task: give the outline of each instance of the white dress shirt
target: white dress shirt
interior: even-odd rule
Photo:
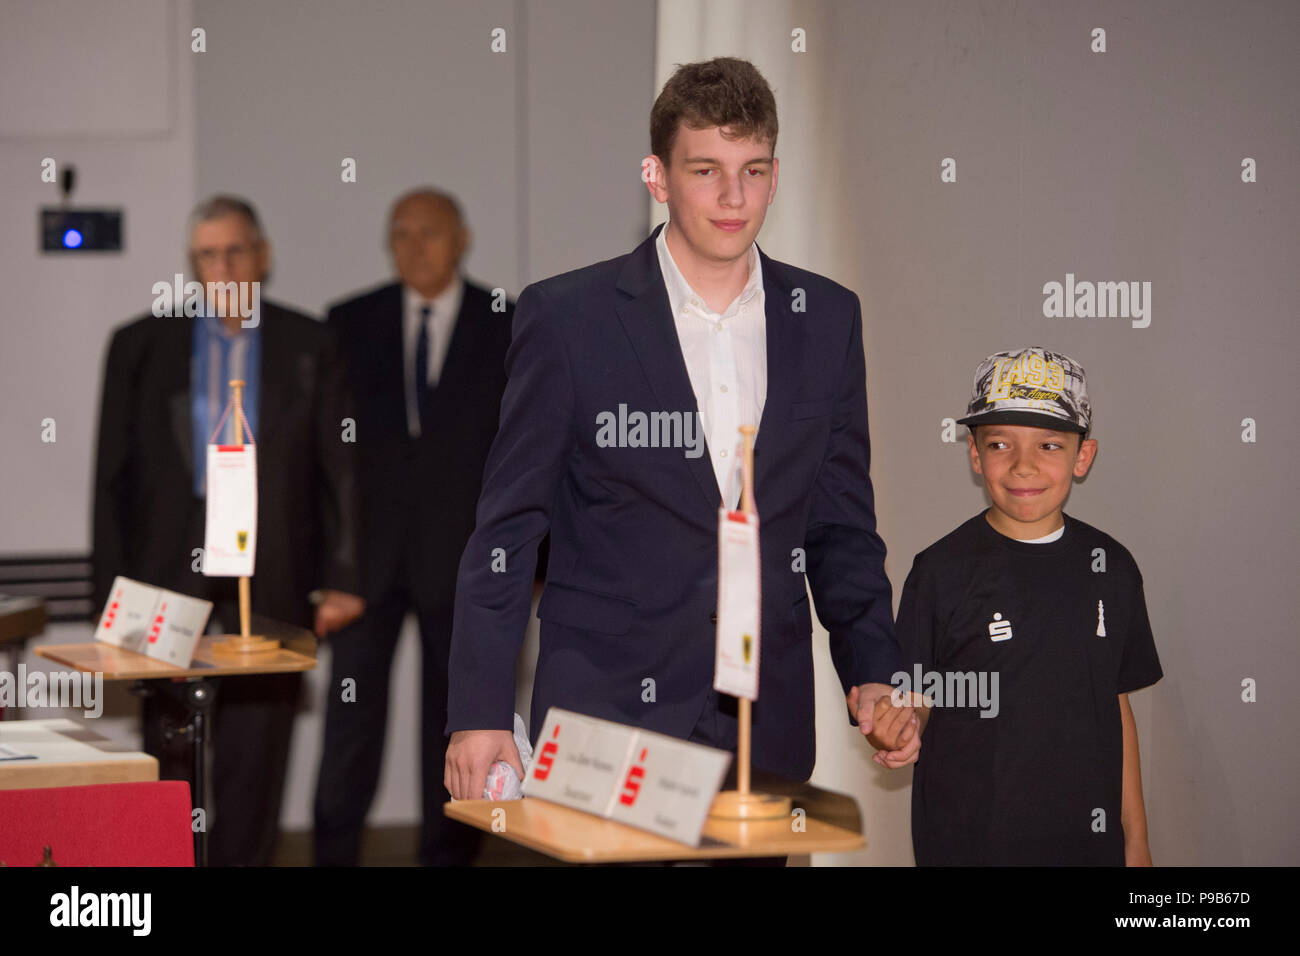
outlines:
[[[426,300],[412,288],[403,285],[403,367],[408,426],[408,433],[415,438],[421,434],[415,375],[416,348],[418,340],[421,308],[430,305],[429,329],[428,384],[431,388],[437,384],[455,326],[463,294],[463,282],[457,274],[449,286],[432,300]]]
[[[666,244],[667,224],[656,239],[657,252],[679,340],[721,495],[729,507],[736,507],[741,490],[736,454],[742,440],[738,428],[748,423],[758,428],[766,399],[767,370],[765,299],[759,255],[755,243],[749,247],[749,280],[723,313],[714,312],[690,286],[673,260]]]

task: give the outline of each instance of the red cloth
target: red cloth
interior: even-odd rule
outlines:
[[[60,866],[194,866],[194,855],[189,782],[169,781],[124,783],[18,790],[0,790],[0,859],[10,867],[40,864],[44,846],[50,845],[54,862]]]

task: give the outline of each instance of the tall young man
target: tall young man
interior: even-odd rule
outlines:
[[[717,520],[724,493],[729,507],[738,425],[756,423],[755,496],[762,519],[762,645],[759,698],[753,709],[753,765],[799,781],[808,779],[814,764],[814,682],[807,577],[853,717],[871,734],[873,709],[898,667],[884,546],[874,527],[860,307],[855,294],[821,276],[772,260],[754,244],[777,185],[775,97],[760,73],[747,61],[722,58],[679,67],[654,104],[645,180],[656,200],[667,203],[671,220],[630,254],[527,286],[518,300],[499,430],[488,459],[474,533],[462,557],[458,578],[451,662],[446,783],[456,798],[478,798],[492,761],[520,762],[512,737],[515,660],[528,621],[536,546],[549,529],[551,548],[530,727],[537,734],[547,709],[554,705],[727,749],[736,748],[736,701],[712,691],[717,597]],[[914,760],[920,744],[913,713],[905,707],[890,715],[886,759],[896,766]]]

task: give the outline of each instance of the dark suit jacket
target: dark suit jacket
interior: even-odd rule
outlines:
[[[714,668],[719,492],[708,454],[688,459],[681,448],[598,447],[597,416],[606,411],[697,411],[651,235],[633,253],[528,286],[518,300],[500,427],[487,464],[476,529],[461,561],[455,610],[448,730],[509,728],[514,702],[514,664],[528,618],[533,552],[548,528],[551,536],[550,568],[539,612],[542,623],[530,727],[536,735],[548,706],[558,706],[683,737],[689,736],[709,702]],[[756,501],[761,520],[762,606],[759,698],[754,707],[754,766],[804,781],[814,764],[814,694],[810,610],[796,549],[802,549],[819,617],[829,630],[832,657],[844,688],[870,681],[887,682],[898,667],[884,545],[875,531],[860,307],[856,295],[830,280],[762,256],[769,384],[755,451]],[[506,551],[508,571],[494,571],[492,552]],[[795,289],[803,290],[807,312],[791,311]],[[642,699],[646,679],[654,680],[654,703]]]
[[[504,364],[515,303],[506,300],[504,312],[493,312],[491,291],[466,280],[461,305],[438,380],[422,419],[420,439],[410,439],[407,427],[403,362],[403,295],[400,283],[389,284],[329,308],[328,323],[338,334],[354,398],[350,413],[357,423],[356,455],[361,492],[362,558],[365,597],[373,602],[408,584],[419,607],[452,609],[459,558],[472,530],[484,465],[496,428],[505,380]]]
[[[356,546],[356,483],[350,454],[342,441],[346,380],[332,335],[326,325],[263,299],[261,315],[262,355],[259,421],[256,433],[258,474],[258,535],[251,599],[253,611],[308,627],[313,620],[308,594],[319,587],[360,594]],[[105,368],[95,475],[93,546],[96,607],[102,607],[116,574],[193,595],[209,598],[216,581],[194,570],[193,550],[204,545],[205,502],[193,494],[193,463],[191,401],[192,318],[144,316],[117,329],[111,339]]]

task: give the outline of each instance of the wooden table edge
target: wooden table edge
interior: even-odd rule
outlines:
[[[148,670],[134,670],[102,671],[105,680],[171,679],[255,675],[267,673],[298,673],[313,670],[318,666],[316,658],[282,647],[274,652],[262,655],[255,654],[247,655],[248,666],[227,666],[220,664],[203,668],[184,668],[112,645],[101,645],[111,648],[114,653],[148,661]],[[100,644],[94,641],[72,644],[46,644],[30,649],[38,656],[83,673],[95,673],[95,669],[67,658],[67,652],[101,648]],[[279,656],[288,655],[298,660],[289,662],[281,661],[280,665],[269,671],[253,670],[259,657]],[[197,651],[194,659],[200,659]]]
[[[503,808],[516,801],[449,801],[444,804],[444,812],[449,818],[567,863],[584,864],[626,862],[630,863],[678,860],[735,859],[782,855],[798,855],[831,852],[850,852],[864,848],[867,843],[863,835],[818,820],[819,826],[836,834],[832,839],[822,839],[814,844],[785,849],[723,844],[706,844],[696,847],[654,833],[537,798],[527,798],[565,811],[589,817],[594,822],[628,829],[645,838],[659,840],[665,845],[662,849],[621,853],[615,856],[594,855],[591,851],[565,851],[525,833],[492,830],[491,824],[476,817],[471,810],[485,804],[497,803]]]

